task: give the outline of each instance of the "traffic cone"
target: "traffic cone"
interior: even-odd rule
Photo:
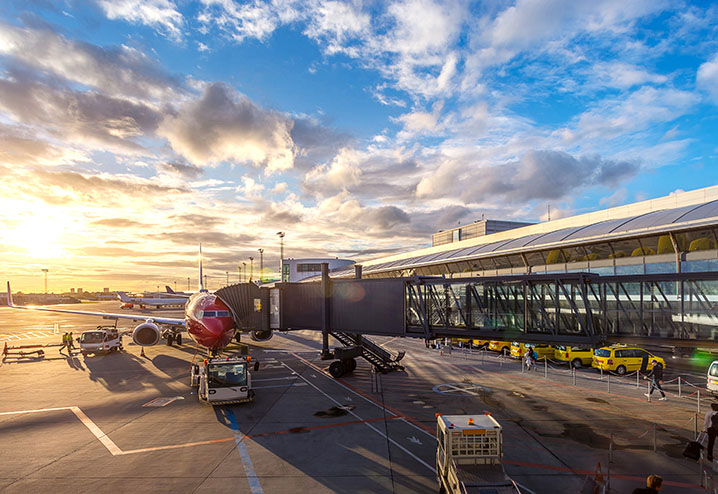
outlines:
[[[144,350],[144,347],[141,347],[141,352],[140,356],[142,357],[146,357]]]

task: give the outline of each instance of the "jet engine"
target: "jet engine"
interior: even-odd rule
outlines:
[[[266,341],[272,338],[273,334],[273,330],[259,330],[251,331],[250,334],[251,339],[255,341]]]
[[[152,346],[158,344],[161,338],[161,329],[154,323],[149,321],[138,325],[133,331],[132,336],[134,343],[141,346]]]

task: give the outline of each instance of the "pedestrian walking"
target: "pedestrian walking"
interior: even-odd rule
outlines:
[[[658,475],[648,475],[646,482],[646,488],[637,488],[633,490],[633,494],[653,494],[657,493],[661,490],[662,484],[662,477]]]
[[[62,345],[60,349],[60,352],[61,354],[64,348],[67,347],[67,338],[68,334],[67,332],[62,335]],[[69,353],[69,350],[68,351]]]
[[[664,401],[667,399],[664,391],[661,386],[663,382],[663,367],[661,363],[654,359],[651,362],[652,367],[649,373],[645,377],[644,375],[644,380],[651,378],[651,385],[648,393],[644,395],[649,397],[653,393],[654,389],[658,389],[662,396],[659,400]]]
[[[713,461],[713,451],[715,440],[718,435],[718,403],[711,403],[711,410],[706,413],[704,423],[704,431],[708,434],[707,457],[708,461]]]
[[[69,349],[75,349],[74,342],[73,332],[69,332],[68,337]]]
[[[525,355],[525,363],[527,371],[531,370],[531,367],[535,365],[536,359],[536,355],[533,349],[527,349]]]

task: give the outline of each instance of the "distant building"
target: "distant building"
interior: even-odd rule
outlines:
[[[287,258],[282,261],[282,282],[297,282],[303,279],[321,274],[321,263],[329,263],[329,271],[352,265],[356,262],[352,260],[333,258],[311,258],[297,259]]]
[[[110,291],[108,287],[104,287],[103,289],[103,293],[108,294],[109,292]]]
[[[77,288],[77,293],[79,294],[83,293],[83,288]]]
[[[75,293],[75,288],[70,288],[70,293],[73,294]]]
[[[449,230],[443,230],[432,235],[432,246],[437,246],[488,235],[513,229],[532,225],[533,223],[518,222],[499,220],[482,219],[470,224],[456,227]]]

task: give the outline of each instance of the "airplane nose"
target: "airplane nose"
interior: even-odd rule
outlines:
[[[211,349],[221,348],[227,345],[231,340],[232,335],[228,333],[227,328],[225,328],[221,321],[215,318],[205,318],[200,321],[189,320],[188,330],[194,339],[201,345]]]

